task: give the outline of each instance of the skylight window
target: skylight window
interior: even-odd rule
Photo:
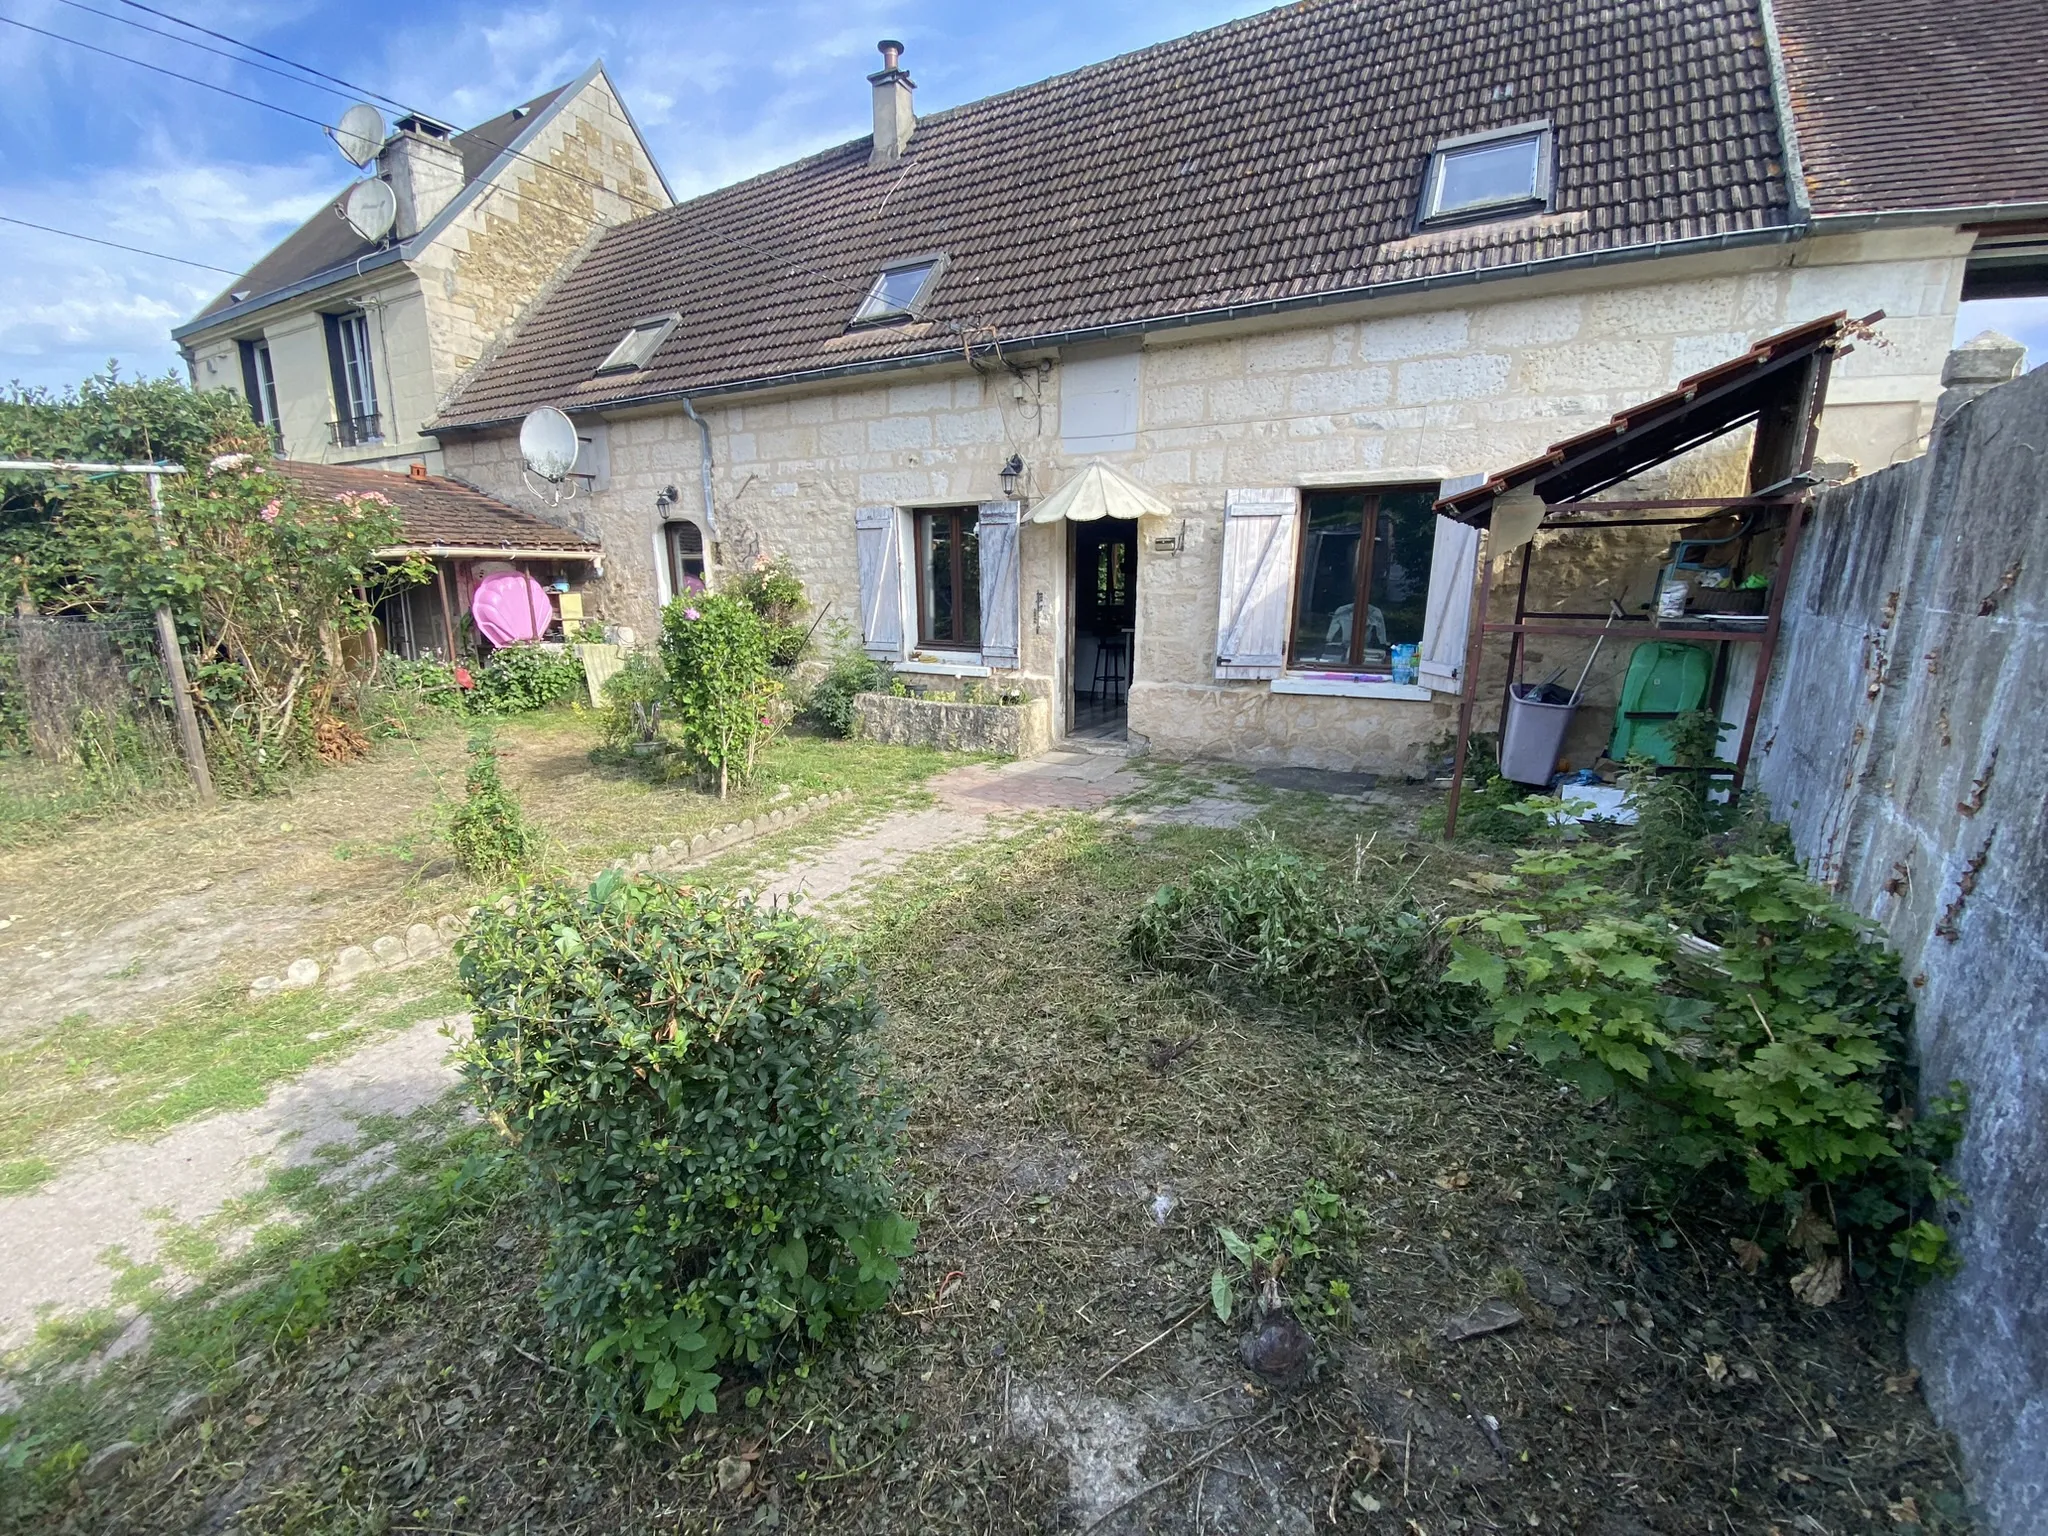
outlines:
[[[913,258],[887,265],[877,276],[855,314],[853,323],[857,325],[879,323],[915,317],[926,302],[945,264],[944,256],[933,255]]]
[[[679,316],[669,315],[637,323],[627,331],[596,371],[601,374],[638,370],[645,367],[676,324]]]
[[[1433,152],[1426,177],[1420,217],[1420,223],[1473,219],[1541,208],[1549,202],[1552,176],[1551,130],[1547,124],[1528,124],[1441,142]]]

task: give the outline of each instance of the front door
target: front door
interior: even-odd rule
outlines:
[[[1070,735],[1093,739],[1122,740],[1126,733],[1128,691],[1134,665],[1137,564],[1137,523],[1128,520],[1103,518],[1090,522],[1070,523],[1070,568],[1073,583],[1069,645],[1071,689]]]

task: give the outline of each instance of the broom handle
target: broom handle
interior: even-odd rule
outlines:
[[[1575,686],[1569,702],[1574,706],[1578,704],[1585,681],[1604,644],[1605,634],[1620,613],[1619,604],[1610,597],[1610,613]]]

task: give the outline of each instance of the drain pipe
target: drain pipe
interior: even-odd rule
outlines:
[[[713,457],[711,436],[708,425],[695,408],[691,400],[686,397],[681,400],[684,413],[700,428],[702,448],[700,464],[702,498],[707,531],[715,545],[721,540],[717,526],[712,491]]]

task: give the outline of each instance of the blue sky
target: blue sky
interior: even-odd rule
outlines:
[[[1068,0],[1020,8],[959,0],[808,0],[766,5],[731,0],[483,5],[434,0],[416,4],[150,0],[150,4],[367,86],[465,127],[565,80],[602,56],[679,196],[687,196],[866,132],[877,37],[903,38],[921,112],[939,109],[1263,8],[1264,0],[1180,0],[1127,8]],[[345,185],[353,172],[317,128],[9,25],[0,32],[0,214],[240,270]],[[178,364],[167,333],[228,282],[224,276],[0,224],[0,267],[9,301],[0,307],[0,378],[54,386],[73,382],[115,357],[126,372],[161,372]],[[100,11],[177,33],[181,28],[115,0],[0,0],[0,15],[183,72],[331,123],[347,101],[139,30]],[[2031,364],[2048,360],[2048,304],[1965,307],[1961,336],[1995,325],[2029,342]]]

